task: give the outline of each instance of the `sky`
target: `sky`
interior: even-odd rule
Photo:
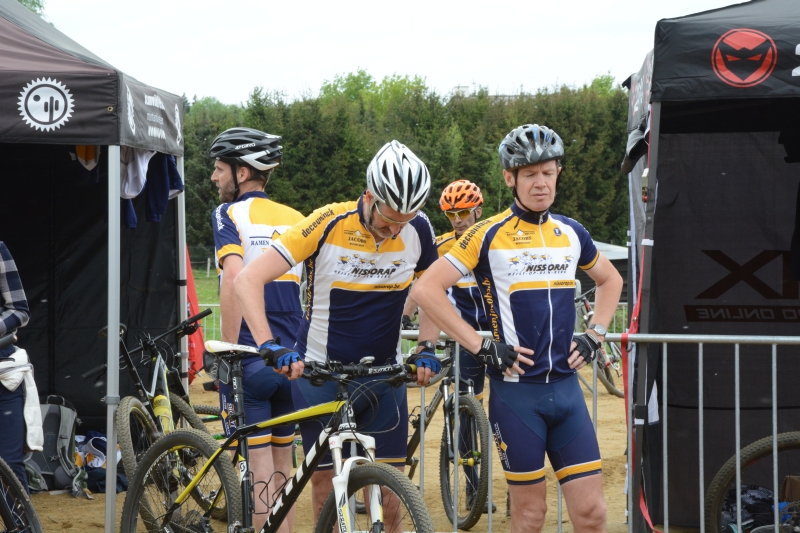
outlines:
[[[730,0],[612,0],[509,1],[439,0],[364,1],[204,0],[45,0],[45,18],[61,31],[115,67],[145,83],[188,98],[214,97],[227,104],[244,104],[255,86],[282,93],[289,99],[316,95],[325,81],[363,68],[378,80],[395,74],[424,77],[428,87],[446,95],[459,86],[487,88],[491,94],[512,94],[565,84],[580,85],[609,72],[619,83],[641,67],[645,54],[651,49],[657,20],[682,16],[737,3]]]

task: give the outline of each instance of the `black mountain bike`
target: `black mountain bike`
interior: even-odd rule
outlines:
[[[0,520],[3,526],[2,531],[10,533],[42,533],[42,529],[36,512],[27,493],[17,477],[4,460],[0,459]],[[0,350],[16,342],[16,337],[13,332],[0,338]]]
[[[328,450],[332,452],[334,469],[334,491],[326,501],[316,527],[316,532],[329,533],[337,527],[341,533],[360,531],[408,531],[433,532],[433,523],[416,487],[396,468],[373,462],[376,444],[373,437],[359,433],[352,413],[351,398],[347,385],[353,377],[373,377],[398,385],[413,378],[414,365],[393,364],[374,367],[369,356],[356,364],[306,362],[305,378],[316,382],[335,381],[338,386],[337,400],[250,425],[238,424],[235,432],[220,445],[209,435],[192,429],[178,430],[159,439],[142,458],[127,492],[122,516],[121,531],[127,533],[135,532],[140,519],[147,531],[254,533],[251,523],[256,484],[249,469],[247,436],[266,428],[329,417],[319,439],[315,442],[294,476],[284,482],[280,490],[267,495],[270,511],[261,533],[271,533],[277,530]],[[246,354],[257,353],[255,348],[209,340],[205,346],[230,365],[234,396],[235,418],[243,420],[243,394],[241,360]],[[342,447],[352,441],[363,447],[364,455],[343,460]],[[364,519],[355,512],[354,494],[362,491],[366,492],[367,514]],[[233,461],[226,451],[235,441],[236,453]]]
[[[128,478],[132,475],[140,458],[157,438],[179,427],[190,427],[207,432],[205,425],[190,405],[188,393],[184,390],[178,369],[174,367],[175,357],[163,357],[162,353],[168,356],[173,353],[171,346],[163,340],[174,334],[176,339],[193,334],[199,326],[198,321],[212,313],[207,309],[154,337],[146,336],[139,340],[139,346],[129,351],[122,338],[126,330],[124,325],[120,325],[120,367],[127,370],[139,396],[129,396],[122,398],[116,412],[115,422],[124,470]],[[133,355],[142,354],[140,362],[150,367],[150,389],[146,387],[136,367]],[[101,375],[108,369],[106,362],[81,375],[84,380]],[[171,416],[158,416],[153,405],[156,401],[163,403],[163,410]]]

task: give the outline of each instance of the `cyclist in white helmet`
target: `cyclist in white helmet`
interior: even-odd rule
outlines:
[[[280,372],[290,375],[295,409],[335,400],[336,382],[316,387],[300,377],[304,367],[303,360],[357,362],[364,356],[374,356],[376,365],[401,362],[400,339],[401,314],[412,280],[437,259],[433,227],[421,210],[430,192],[430,177],[427,167],[411,150],[394,140],[381,148],[367,168],[367,189],[357,201],[326,205],[287,231],[263,254],[246,267],[236,280],[236,289],[244,316],[266,360],[276,361]],[[376,460],[404,469],[408,431],[406,387],[394,388],[385,383],[367,385],[369,392],[363,395],[366,380],[354,379],[352,387],[363,387],[355,396],[354,409],[359,431],[373,434],[376,440]],[[295,345],[283,347],[276,343],[271,316],[265,316],[262,287],[298,264],[304,264],[307,276],[307,309]],[[412,361],[418,365],[417,381],[423,385],[442,368],[433,350],[439,330],[426,319],[420,325],[420,345]],[[315,517],[319,516],[323,503],[332,490],[332,462],[329,453],[312,476],[312,498]],[[322,427],[316,420],[300,425],[304,446],[317,441]],[[397,525],[398,516],[393,516],[391,502],[384,502],[387,524]]]
[[[280,137],[249,128],[237,127],[224,131],[212,143],[209,154],[214,160],[215,167],[211,179],[218,186],[221,203],[213,212],[211,220],[215,243],[216,261],[220,279],[221,336],[223,341],[257,347],[247,323],[243,319],[233,287],[234,281],[243,268],[266,250],[272,240],[303,218],[302,214],[291,208],[271,200],[264,190],[274,169],[281,164],[282,150]],[[243,359],[243,384],[245,396],[245,415],[247,422],[257,422],[294,411],[290,384],[287,378],[265,367],[258,356]],[[280,427],[258,433],[248,439],[250,465],[256,481],[279,480],[290,475],[294,427]],[[293,345],[302,317],[300,302],[300,278],[303,270],[298,266],[263,288],[268,304],[266,310],[273,319],[273,329],[285,344]],[[229,414],[222,419],[226,436],[235,431],[232,384],[219,383],[221,409]],[[266,520],[267,505],[262,498],[255,498],[256,512],[253,516],[253,525],[258,531]],[[294,516],[293,508],[280,530],[291,533]],[[272,481],[268,490],[270,494],[277,489]]]

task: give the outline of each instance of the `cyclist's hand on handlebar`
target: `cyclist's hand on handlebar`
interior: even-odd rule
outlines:
[[[426,386],[432,377],[440,372],[442,368],[441,363],[436,356],[434,351],[428,348],[426,348],[408,358],[407,363],[416,365],[417,369],[417,383],[422,386]]]
[[[476,356],[480,361],[499,370],[509,377],[513,377],[512,371],[518,374],[525,374],[519,365],[520,362],[533,367],[534,361],[524,355],[533,355],[533,350],[518,346],[513,346],[497,342],[490,339],[484,339]]]
[[[578,370],[582,368],[593,361],[596,355],[597,350],[601,348],[602,344],[590,330],[583,334],[574,334],[570,350],[570,355],[568,359],[569,368]]]
[[[304,364],[298,352],[284,347],[277,343],[274,339],[271,339],[259,346],[259,353],[267,366],[273,366],[277,372],[287,375],[290,380],[299,378],[303,374]]]

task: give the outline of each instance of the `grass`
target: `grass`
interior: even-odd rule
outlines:
[[[209,277],[206,277],[206,267],[194,267],[193,272],[195,287],[199,304],[219,304],[218,279],[215,271],[212,267]]]

